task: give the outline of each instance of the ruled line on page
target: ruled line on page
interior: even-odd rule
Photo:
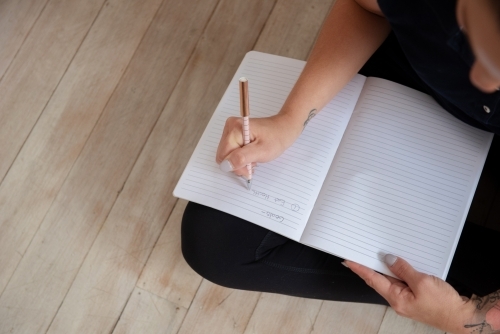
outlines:
[[[398,121],[407,121],[412,122],[413,125],[417,124],[425,126],[422,128],[418,128],[421,130],[427,130],[432,129],[436,130],[454,135],[454,139],[460,139],[460,137],[456,135],[456,132],[446,130],[452,130],[444,120],[442,119],[427,117],[425,124],[425,120],[417,116],[419,115],[411,115],[411,117],[406,117],[406,115],[399,115],[397,122]],[[391,112],[386,112],[382,110],[377,110],[377,116],[383,118],[384,113],[386,115],[392,116]],[[470,141],[474,142],[478,144],[482,144],[481,139],[476,136],[470,136]],[[373,99],[365,99],[371,102],[371,106],[372,105],[381,107],[375,103],[380,101]],[[398,111],[397,109],[393,109],[386,106],[383,107],[389,111]],[[429,124],[429,119],[432,119],[436,121],[435,123]],[[365,110],[371,110],[368,106]],[[419,122],[420,120],[424,120],[424,122]]]
[[[397,221],[391,221],[383,219],[378,215],[366,213],[356,215],[349,210],[345,210],[341,207],[336,207],[334,212],[323,208],[323,213],[318,212],[318,216],[330,217],[324,213],[331,213],[337,217],[341,217],[354,222],[361,222],[361,225],[370,225],[373,229],[373,226],[395,232],[399,232],[415,239],[425,240],[432,244],[437,244],[429,240],[433,239],[439,241],[441,244],[449,242],[449,236],[443,235],[446,238],[441,238],[435,234],[429,234],[431,231],[415,227],[416,228],[409,227]],[[385,221],[387,224],[382,225],[377,223],[380,220]],[[410,233],[414,231],[414,234]]]
[[[398,184],[391,179],[379,177],[382,175],[376,176],[370,176],[371,180],[362,177],[351,173],[343,172],[340,166],[336,173],[339,174],[343,174],[348,177],[356,176],[358,180],[363,180],[371,183],[380,187],[384,187],[384,189],[389,189],[401,192],[401,190],[394,187],[387,186],[392,185],[397,186]],[[430,189],[421,186],[421,185],[413,185],[413,192],[412,197],[417,198],[424,199],[415,195],[415,193],[424,195],[428,197],[433,198],[434,203],[442,203],[440,204],[445,203],[450,204],[456,207],[460,207],[461,200],[452,197],[447,200],[437,196],[430,195],[429,193],[435,194],[436,192]],[[378,183],[373,181],[373,179],[379,181]],[[454,202],[449,201],[454,199]],[[348,170],[352,172],[352,170],[346,169]],[[415,189],[421,189],[421,191]]]
[[[451,157],[457,157],[460,159],[457,161],[462,161],[469,160],[469,165],[473,164],[477,161],[471,157],[466,155],[466,153],[458,151],[453,151],[456,153],[451,153],[447,150],[437,148],[436,146],[432,146],[422,143],[415,144],[411,139],[403,135],[393,134],[387,134],[380,132],[376,134],[364,132],[362,133],[357,133],[353,135],[360,138],[364,138],[370,140],[375,140],[387,145],[389,140],[398,140],[404,142],[406,146],[407,146],[416,152],[421,151],[425,153],[437,155],[441,155],[447,159]],[[367,129],[373,130],[373,128],[369,128]]]
[[[393,237],[398,239],[396,240],[402,240],[416,244],[436,251],[437,252],[444,253],[444,249],[445,247],[438,243],[433,243],[429,241],[418,236],[413,235],[406,233],[397,233],[398,231],[391,230],[387,229],[377,228],[372,225],[358,222],[357,228],[362,231],[376,235],[390,240],[392,240],[386,237]],[[323,214],[318,214],[319,217],[323,216],[325,218],[323,219],[318,218],[317,221],[320,222],[329,223],[333,220],[337,221],[338,223],[346,225],[346,223],[334,217],[336,216],[344,218],[348,220],[354,221],[340,214],[336,213],[335,216],[328,215],[321,213]],[[408,236],[412,238],[404,238]],[[358,227],[362,226],[366,228]],[[377,234],[378,231],[381,234]],[[417,242],[421,241],[422,243]]]
[[[472,148],[467,148],[467,146],[459,146],[465,148],[471,150],[479,149],[481,146],[477,144],[473,145],[478,142],[470,138],[466,141],[459,139],[456,135],[452,137],[444,135],[445,131],[440,131],[439,133],[429,130],[429,127],[421,127],[415,126],[415,122],[411,122],[411,128],[410,132],[420,135],[425,134],[432,138],[437,138],[442,142],[451,144],[455,146],[457,142],[465,145],[472,146]],[[371,114],[365,111],[366,118],[367,120],[378,121],[382,120],[389,121],[384,124],[389,124],[392,126],[393,124],[400,125],[404,127],[409,124],[401,123],[401,116],[396,119],[392,117],[383,117],[383,111],[374,109],[366,106],[366,110],[372,110],[376,111],[378,117],[374,118],[367,117]],[[374,104],[369,104],[372,106],[377,106]],[[383,108],[386,110],[392,110],[387,108]]]
[[[419,248],[413,247],[388,238],[384,236],[378,236],[378,238],[374,238],[360,233],[360,229],[352,230],[349,225],[341,226],[341,224],[333,225],[336,229],[329,228],[318,223],[314,226],[321,228],[331,231],[336,233],[336,236],[341,235],[348,237],[351,237],[351,235],[344,232],[353,232],[358,235],[363,237],[363,240],[353,238],[358,241],[363,242],[368,239],[378,245],[393,247],[403,252],[407,252],[409,254],[414,256],[414,258],[418,259],[420,258],[432,262],[436,264],[442,264],[439,258],[436,261],[435,257],[438,257],[433,253],[427,252]],[[407,249],[413,249],[417,251],[417,253],[413,253]],[[397,246],[398,245],[403,246],[403,249]],[[429,249],[426,246],[425,249]],[[427,254],[427,256],[421,254]]]
[[[411,101],[411,99],[419,101],[419,103],[426,102],[424,103],[432,104],[426,109],[421,109],[426,115],[428,119],[445,121],[452,122],[457,130],[463,131],[473,138],[482,138],[483,136],[476,131],[478,130],[474,128],[461,121],[460,121],[450,114],[442,114],[438,116],[432,113],[436,112],[441,113],[442,109],[434,100],[426,99],[420,99],[411,97],[408,101]],[[373,85],[372,84],[370,88],[372,92],[377,92],[382,93],[388,95],[387,91],[394,91],[386,87],[381,90],[376,90],[379,88]],[[401,96],[406,97],[410,96],[403,93],[399,98],[404,100]]]
[[[353,252],[362,254],[375,260],[381,261],[377,257],[373,255],[373,249],[370,249],[358,244],[354,247],[349,247],[348,245],[352,245],[349,240],[343,239],[328,233],[322,232],[322,236],[317,235],[311,232],[311,236],[315,236],[323,239],[330,242],[335,245],[339,244],[339,241],[342,241],[346,243],[343,247]],[[437,267],[427,265],[425,263],[418,261],[414,261],[414,262],[423,264],[425,266],[420,266],[416,264],[413,264],[413,267],[419,271],[429,274],[433,273],[427,269],[428,267],[433,268]],[[370,251],[367,253],[361,252],[361,248]],[[317,229],[313,229],[312,231],[317,231]],[[329,238],[325,237],[325,235],[331,237]],[[386,250],[382,248],[380,250]]]
[[[410,145],[411,148],[414,149],[412,153],[423,158],[429,159],[436,162],[453,161],[461,163],[465,167],[459,167],[462,169],[468,171],[473,171],[474,165],[470,163],[467,163],[462,160],[462,161],[443,156],[442,153],[440,156],[438,153],[422,150],[421,147],[415,147]],[[356,142],[367,144],[371,143],[363,139],[367,139],[371,141],[374,141],[383,145],[387,145],[387,142],[383,142],[384,138],[379,136],[375,137],[369,137],[358,135],[352,135],[356,137]],[[386,149],[390,152],[397,153],[401,152],[396,149]],[[424,151],[427,154],[422,154],[418,151]],[[350,145],[356,145],[355,143]]]

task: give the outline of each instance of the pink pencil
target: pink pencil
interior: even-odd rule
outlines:
[[[248,80],[244,77],[239,78],[240,98],[240,111],[243,118],[243,129],[244,145],[248,145],[250,142],[249,115],[250,116],[249,104],[248,87]],[[247,189],[250,190],[252,183],[252,168],[251,164],[247,164],[248,175],[247,184]]]

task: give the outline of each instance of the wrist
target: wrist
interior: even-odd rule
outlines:
[[[469,301],[464,303],[456,312],[453,312],[454,316],[452,321],[449,325],[447,331],[451,334],[469,334],[473,333],[474,328],[467,327],[474,322],[474,316],[476,308],[474,304]]]
[[[306,109],[299,111],[296,110],[282,109],[276,116],[286,123],[287,128],[288,126],[289,131],[295,133],[295,139],[299,137],[308,123],[318,112],[318,110],[313,108],[314,109],[306,110]]]
[[[281,112],[274,116],[273,116],[279,127],[282,132],[286,133],[287,141],[289,146],[299,137],[303,130],[303,122],[301,124],[297,116],[290,113]]]

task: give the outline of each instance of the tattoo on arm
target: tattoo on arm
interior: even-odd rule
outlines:
[[[306,126],[312,118],[316,115],[316,111],[317,111],[316,109],[312,109],[309,113],[309,114],[305,122],[304,123],[303,127],[305,128]]]
[[[476,309],[470,323],[464,325],[464,328],[471,329],[470,334],[487,334],[500,333],[500,290],[483,297],[480,297],[473,295],[470,301],[476,305]]]

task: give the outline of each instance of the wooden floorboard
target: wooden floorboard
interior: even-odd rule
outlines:
[[[47,108],[47,104],[102,6],[102,1],[89,1],[84,4],[79,1],[68,1],[64,5],[51,0],[44,10],[0,84],[0,157],[0,180],[4,179],[0,185],[0,247],[0,293],[2,292],[26,250],[72,164],[70,158],[76,159],[78,152],[60,152],[59,147],[71,146],[72,142],[65,141],[73,136],[69,123],[58,124],[54,116],[64,108],[64,100],[71,97],[75,100],[80,99],[77,83],[84,83],[88,79],[79,73],[67,78],[74,87],[68,85],[67,96],[51,100],[55,102]],[[31,135],[31,140],[27,140],[28,135],[44,108],[48,110],[45,124],[38,127],[38,134]],[[67,166],[61,166],[59,160],[68,160]],[[67,24],[69,31],[61,31],[60,27]],[[83,128],[74,120],[72,125]],[[66,137],[53,135],[63,133]],[[90,53],[95,56],[95,49]],[[19,151],[24,144],[24,151]],[[91,123],[89,131],[94,127]]]
[[[86,1],[72,0],[50,0],[41,14],[0,83],[0,143],[0,181],[4,178],[31,130],[42,112],[73,58],[103,5],[104,0],[90,0]]]
[[[314,324],[314,328],[311,334],[329,333],[342,334],[349,334],[353,333],[360,334],[374,334],[378,333],[380,327],[385,313],[386,313],[387,307],[380,305],[375,305],[355,303],[350,303],[330,301],[325,301],[322,305],[316,320]]]
[[[182,215],[187,202],[173,197],[172,192],[201,134],[246,52],[254,50],[305,60],[334,0],[46,0],[0,0],[0,139],[0,310],[0,333],[340,333],[379,334],[396,333],[436,334],[440,331],[398,316],[389,307],[316,300],[224,288],[203,279],[191,269],[182,257],[180,246],[180,230]],[[499,159],[491,158],[484,170],[489,173],[479,185],[484,191],[473,205],[470,217],[487,225],[500,216],[492,210],[500,200],[495,172]]]
[[[256,44],[253,50],[297,59],[306,60],[309,53],[315,41],[324,20],[335,0],[313,0],[309,1],[297,0],[278,0],[272,14],[269,19]]]
[[[259,293],[248,291],[228,289],[214,284],[204,279],[178,333],[180,334],[203,333],[231,333],[244,333],[260,295]]]
[[[90,167],[80,164],[68,175],[123,73],[157,10],[162,0],[134,1],[107,1],[61,82],[15,163],[15,167],[2,184],[6,185],[11,178],[18,182],[15,187],[20,193],[13,205],[16,213],[21,209],[29,211],[32,229],[20,235],[26,239],[17,240],[24,245],[36,229],[36,224],[44,219],[0,299],[0,318],[6,318],[0,324],[2,330],[13,327],[20,331],[45,330],[51,322],[100,227],[93,222],[106,218],[105,205],[100,200],[106,196],[105,202],[113,201],[117,196],[108,196],[113,187],[108,187],[112,179],[103,180],[102,170],[98,160],[91,161]],[[12,252],[16,250],[15,240],[9,240]],[[80,165],[89,174],[78,174]],[[21,175],[29,177],[27,181],[19,182]],[[45,199],[46,205],[36,205],[40,199]],[[58,194],[59,187],[67,177]],[[79,162],[89,162],[83,158]],[[22,305],[30,305],[25,310]]]
[[[71,158],[76,159],[78,152],[62,152],[57,149],[68,144],[60,134],[65,132],[71,139],[73,135],[65,125],[80,126],[76,123],[57,123],[57,116],[64,107],[64,99],[80,100],[83,96],[79,95],[78,82],[85,82],[85,78],[76,73],[71,77],[65,76],[69,95],[54,99],[52,104],[46,107],[49,100],[102,6],[103,0],[94,0],[83,3],[77,0],[62,2],[51,0],[38,20],[16,58],[0,84],[0,143],[0,180],[4,179],[0,185],[0,254],[0,293],[2,292],[37,230],[40,223],[50,206],[72,163]],[[47,109],[45,120],[25,144],[26,139],[43,109]],[[57,174],[61,160],[69,162],[62,174]],[[4,176],[17,154],[19,154],[8,175]],[[87,65],[87,70],[92,69],[97,63]],[[97,56],[96,50],[91,50],[91,56]],[[18,151],[24,143],[24,151]],[[88,111],[80,109],[84,114]]]
[[[298,334],[303,333],[310,333],[314,330],[314,325],[323,301],[321,300],[292,297],[277,294],[261,293],[258,303],[246,328],[244,334],[275,333],[294,333]]]
[[[131,175],[130,182],[123,186],[164,106],[175,86],[210,16],[217,1],[205,1],[203,5],[195,0],[180,2],[174,1],[164,1],[150,28],[142,41],[123,78],[110,100],[102,116],[72,172],[61,192],[68,192],[81,185],[81,195],[89,194],[88,207],[80,209],[82,216],[88,216],[87,222],[79,222],[80,228],[86,228],[85,223],[92,227],[84,231],[74,232],[96,242],[77,247],[88,250],[92,246],[49,330],[55,334],[65,329],[77,333],[102,331],[109,332],[116,322],[127,300],[172,208],[163,201],[164,197],[155,198],[156,208],[147,200],[156,195],[156,184],[161,183],[161,178],[156,178],[145,188],[145,180],[151,176],[147,170]],[[74,257],[73,261],[82,263],[83,259]],[[168,174],[163,173],[163,178],[168,178]]]
[[[187,311],[185,308],[181,307],[154,294],[136,287],[132,293],[130,300],[127,304],[125,309],[121,315],[118,323],[112,334],[121,334],[125,333],[136,334],[140,333],[149,334],[159,333],[166,334],[177,333],[184,318]]]
[[[445,332],[439,330],[419,322],[414,321],[398,316],[392,308],[388,308],[378,332],[378,334],[441,334],[445,334]]]
[[[2,32],[0,35],[0,81],[11,63],[45,6],[48,0],[5,0],[0,2],[0,31]]]

